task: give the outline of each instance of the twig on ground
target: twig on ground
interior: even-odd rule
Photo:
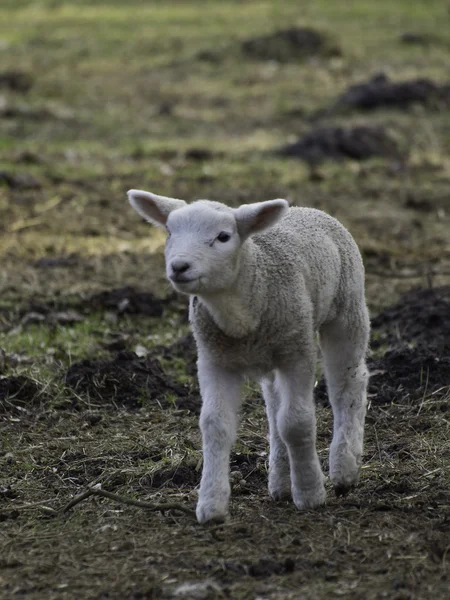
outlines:
[[[74,497],[72,500],[61,509],[60,508],[59,513],[64,513],[66,512],[87,498],[93,495],[94,493],[94,489],[90,488]]]
[[[104,490],[98,484],[89,488],[75,497],[59,511],[60,514],[65,513],[72,508],[87,498],[94,495],[110,499],[122,504],[139,507],[154,512],[159,511],[163,513],[172,510],[177,510],[194,517],[194,510],[177,503],[165,503],[157,504],[139,501]]]
[[[36,508],[42,513],[48,516],[54,516],[64,514],[81,502],[94,495],[110,499],[118,503],[133,506],[154,512],[159,512],[164,513],[172,510],[182,512],[190,516],[195,516],[195,512],[191,509],[179,503],[163,503],[157,504],[139,501],[126,497],[101,489],[100,484],[93,482],[87,489],[73,498],[68,503],[58,510],[46,506],[44,502],[39,502],[22,505],[15,507],[9,507],[5,510],[24,510],[32,508]]]
[[[96,487],[90,490],[92,494],[107,498],[115,501],[119,503],[139,507],[147,510],[165,512],[171,510],[177,510],[191,516],[195,514],[193,510],[178,503],[166,503],[156,504],[134,500],[134,499],[121,496]]]

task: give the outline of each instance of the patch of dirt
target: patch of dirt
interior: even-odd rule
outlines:
[[[185,298],[177,294],[172,294],[165,298],[161,299],[149,292],[141,291],[131,286],[117,289],[107,290],[84,297],[76,296],[58,297],[44,302],[37,299],[33,299],[23,306],[18,306],[14,309],[0,309],[0,314],[4,314],[4,322],[0,322],[0,331],[18,331],[22,328],[35,323],[45,323],[51,326],[60,325],[69,325],[83,320],[85,316],[94,311],[103,311],[110,314],[113,318],[125,315],[156,317],[162,317],[165,309],[176,312],[182,322],[188,322],[188,309]],[[90,266],[75,254],[66,256],[43,258],[33,264],[37,269],[51,269],[76,267],[82,264]],[[113,345],[110,350],[120,349]],[[163,351],[167,347],[161,347]]]
[[[298,27],[291,27],[291,28],[277,31],[273,33],[249,39],[242,42],[241,49],[244,55],[253,59],[260,60],[271,60],[285,63],[304,59],[313,56],[321,56],[328,57],[341,55],[341,51],[338,45],[330,36],[310,28]]]
[[[272,560],[268,558],[264,558],[254,561],[244,561],[240,562],[228,561],[223,561],[211,560],[209,564],[211,569],[215,569],[220,565],[225,572],[233,573],[240,576],[245,575],[252,577],[259,578],[268,577],[272,575],[280,575],[293,573],[295,569],[295,560],[289,557],[283,560]],[[244,525],[241,532],[246,533]]]
[[[37,108],[22,104],[10,104],[4,100],[0,102],[0,118],[11,119],[24,119],[32,121],[53,120],[57,120],[63,118],[62,114],[60,115],[46,108]]]
[[[25,376],[12,376],[0,378],[0,416],[6,416],[11,417],[28,413],[30,409],[35,408],[48,398],[41,388],[36,382]]]
[[[371,374],[368,390],[373,402],[377,404],[384,404],[394,402],[412,401],[417,403],[426,396],[433,395],[435,401],[442,399],[450,392],[450,356],[435,356],[430,346],[422,345],[415,348],[403,347],[386,352],[384,356],[368,363]],[[441,410],[448,410],[450,407],[446,401],[441,406]]]
[[[338,98],[334,108],[351,108],[365,110],[371,110],[382,107],[405,108],[413,104],[441,104],[450,105],[450,84],[440,85],[427,78],[414,79],[397,82],[393,82],[384,74],[378,74],[368,81],[363,83],[352,86]]]
[[[398,156],[398,148],[396,143],[383,127],[356,126],[347,128],[341,127],[329,127],[315,129],[297,142],[285,146],[276,152],[281,156],[298,158],[310,162],[320,162],[326,159],[341,159],[348,158],[360,161],[376,156],[387,157]]]
[[[28,150],[24,150],[17,153],[15,157],[15,162],[21,164],[36,165],[44,163],[45,161],[42,157],[35,153]]]
[[[161,317],[166,307],[181,313],[183,321],[187,321],[188,315],[188,308],[186,298],[179,294],[173,293],[165,298],[159,298],[150,292],[142,291],[130,286],[126,286],[121,288],[103,291],[92,295],[80,302],[79,307],[90,310],[104,310],[117,313],[119,315],[127,314],[138,315],[143,315],[151,317]]]
[[[262,457],[255,453],[245,453],[231,452],[230,463],[231,478],[235,494],[242,494],[257,493],[260,488],[266,486],[267,474],[264,468],[260,468],[265,464],[267,457]],[[182,464],[175,467],[168,466],[157,470],[148,476],[148,486],[155,488],[194,488],[200,483],[201,469],[198,465],[190,465]]]
[[[49,256],[43,257],[39,259],[33,263],[35,267],[43,269],[49,269],[63,267],[69,267],[76,266],[83,262],[81,258],[75,253],[70,254],[65,256]]]
[[[0,185],[5,185],[11,189],[40,189],[42,186],[41,182],[31,175],[27,173],[12,173],[5,171],[0,171]]]
[[[28,73],[20,71],[11,71],[0,72],[0,89],[3,88],[16,92],[24,93],[28,92],[31,88],[33,84],[33,80],[32,76]]]
[[[399,38],[402,43],[410,45],[421,46],[427,47],[433,45],[438,45],[444,42],[441,38],[435,35],[427,33],[409,32],[405,32]]]
[[[437,407],[443,411],[450,409],[446,398],[450,391],[450,285],[439,288],[413,290],[402,297],[398,302],[384,310],[372,320],[372,329],[378,334],[371,345],[374,350],[388,343],[388,349],[381,357],[368,360],[368,367],[371,374],[368,391],[373,403],[378,405],[413,401],[417,406],[423,398],[431,395],[437,403],[444,401]],[[315,393],[316,401],[323,404],[328,402],[324,377],[316,387]]]
[[[57,325],[71,325],[83,321],[84,317],[79,313],[73,310],[67,310],[65,311],[45,311],[44,313],[31,311],[24,314],[18,325],[10,329],[10,333],[17,333],[25,327],[29,325],[40,323],[45,323],[51,327],[55,327]]]
[[[193,334],[189,333],[178,340],[173,344],[169,346],[158,346],[153,349],[153,353],[160,355],[164,358],[170,360],[182,358],[186,365],[186,371],[189,376],[197,376],[197,350]]]
[[[216,64],[220,64],[223,60],[223,54],[214,50],[206,49],[200,51],[196,54],[196,58],[201,61]]]
[[[450,285],[438,288],[412,290],[402,297],[398,302],[384,310],[372,320],[372,326],[374,330],[382,330],[382,342],[395,346],[399,341],[426,344],[441,351],[450,349]]]
[[[213,152],[207,148],[196,147],[186,150],[184,155],[186,159],[191,160],[198,161],[202,161],[211,160],[215,156]]]
[[[96,310],[106,310],[116,312],[120,315],[123,314],[140,314],[153,317],[158,317],[162,316],[166,301],[156,298],[152,293],[148,292],[139,291],[129,285],[122,288],[104,291],[91,296],[83,303],[86,307]]]
[[[184,465],[180,465],[172,469],[171,467],[159,470],[149,476],[149,485],[154,488],[171,487],[180,488],[186,487],[193,488],[200,483],[201,470],[194,467]]]
[[[232,452],[230,459],[230,472],[236,476],[232,476],[232,480],[239,485],[239,490],[241,494],[246,494],[254,492],[266,486],[267,482],[267,472],[265,467],[268,456],[262,456],[256,452],[248,453]]]
[[[165,373],[157,359],[149,355],[140,359],[134,352],[124,351],[118,353],[114,360],[91,360],[87,359],[72,365],[67,371],[65,381],[66,385],[78,394],[86,395],[91,399],[110,406],[122,406],[132,409],[140,408],[146,403],[150,402],[164,408],[171,406],[182,409],[186,409],[195,413],[199,411],[200,405],[199,399],[191,395],[188,388],[170,379]],[[173,404],[168,398],[169,394],[175,397]]]

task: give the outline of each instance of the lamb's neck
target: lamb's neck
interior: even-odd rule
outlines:
[[[259,327],[266,300],[266,285],[259,258],[259,249],[251,240],[247,240],[241,252],[240,262],[237,276],[233,286],[229,289],[213,294],[199,296],[200,302],[205,306],[215,323],[227,336],[238,338],[244,337]]]

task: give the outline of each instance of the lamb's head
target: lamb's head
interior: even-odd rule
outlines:
[[[134,209],[145,219],[158,226],[166,228],[168,235],[165,248],[166,274],[175,289],[185,294],[213,294],[232,287],[238,273],[243,245],[249,237],[274,225],[288,213],[288,202],[280,199],[245,205],[233,209],[221,203],[205,200],[199,200],[189,204],[181,200],[159,196],[145,191],[131,189],[128,193],[129,200]]]

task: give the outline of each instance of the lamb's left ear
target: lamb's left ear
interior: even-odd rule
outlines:
[[[145,219],[158,226],[163,227],[165,226],[169,215],[172,211],[185,206],[186,202],[182,200],[161,196],[146,191],[133,189],[128,191],[128,198],[133,208]]]
[[[283,199],[276,199],[268,201],[243,205],[234,210],[238,232],[242,238],[246,238],[254,234],[262,231],[274,225],[288,213],[289,205],[287,201]]]

